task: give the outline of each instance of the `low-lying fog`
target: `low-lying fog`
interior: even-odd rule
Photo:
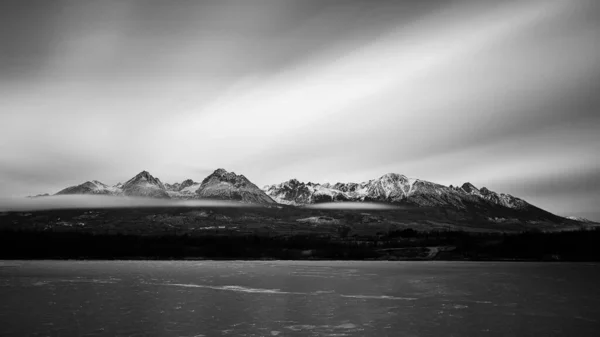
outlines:
[[[307,208],[316,209],[361,209],[378,210],[395,209],[404,208],[401,206],[396,206],[387,204],[367,202],[331,202],[327,203],[321,203],[309,205],[304,206]]]
[[[107,196],[96,195],[62,195],[56,196],[30,198],[0,198],[0,211],[28,211],[58,209],[89,208],[151,207],[243,207],[254,206],[251,204],[245,204],[233,201],[209,200],[186,200],[164,199],[158,199],[135,197]]]
[[[163,199],[135,197],[94,195],[59,195],[55,196],[30,198],[0,198],[0,212],[15,211],[29,211],[59,209],[92,208],[111,208],[144,207],[250,207],[259,205],[250,204],[233,201],[203,199],[199,200]],[[406,208],[402,206],[396,206],[387,204],[367,202],[331,202],[303,206],[312,209],[349,209],[384,210]]]

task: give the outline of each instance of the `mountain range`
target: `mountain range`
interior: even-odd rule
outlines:
[[[87,195],[91,194],[100,195],[128,196],[173,199],[209,199],[232,200],[248,203],[265,204],[275,204],[275,201],[259,188],[242,175],[238,175],[220,168],[207,177],[200,184],[189,178],[180,183],[165,184],[144,170],[126,182],[110,186],[96,180],[88,181],[79,185],[68,187],[60,191],[55,195]]]
[[[419,179],[410,178],[396,173],[388,173],[378,178],[359,183],[306,183],[293,179],[278,184],[268,185],[260,189],[244,176],[219,168],[200,182],[189,179],[173,184],[165,184],[144,170],[126,182],[110,186],[96,180],[88,181],[79,185],[68,187],[60,191],[55,195],[76,194],[89,194],[177,199],[209,199],[232,200],[248,203],[268,205],[280,204],[298,206],[328,202],[375,202],[424,208],[431,207],[448,209],[463,214],[478,215],[497,222],[507,221],[507,219],[525,219],[529,220],[559,222],[565,219],[528,203],[524,200],[508,194],[494,192],[485,187],[479,188],[468,182],[460,186],[447,186]],[[568,218],[574,221],[585,221],[577,218]]]
[[[278,184],[265,186],[263,190],[278,203],[292,205],[315,204],[313,203],[346,201],[357,202],[381,202],[418,207],[433,207],[453,209],[465,213],[482,215],[492,219],[524,218],[547,221],[559,221],[565,219],[530,204],[523,200],[508,194],[494,192],[484,187],[480,189],[467,182],[460,186],[446,186],[424,180],[409,178],[403,175],[394,173],[388,173],[378,178],[359,183],[346,183],[326,184],[304,183],[294,179]]]

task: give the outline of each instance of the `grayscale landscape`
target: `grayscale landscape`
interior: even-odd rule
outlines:
[[[576,264],[461,262],[392,262],[288,261],[238,262],[198,261],[5,261],[0,266],[3,277],[0,281],[0,312],[3,322],[0,331],[2,335],[128,336],[149,335],[172,336],[388,336],[508,336],[546,336],[561,335],[594,336],[598,331],[600,312],[600,294],[597,285],[599,268],[592,264]],[[24,315],[30,318],[26,325],[19,322]]]
[[[600,3],[595,0],[196,0],[54,0],[0,0],[0,336],[570,336],[600,336],[600,95]]]

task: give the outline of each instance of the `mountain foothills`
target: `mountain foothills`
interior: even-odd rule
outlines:
[[[56,195],[88,194],[143,197],[171,199],[208,199],[231,200],[254,204],[273,205],[279,204],[297,206],[330,202],[373,202],[421,208],[442,208],[454,213],[475,215],[499,223],[516,219],[541,221],[560,222],[565,219],[532,205],[521,199],[508,194],[494,192],[484,187],[480,189],[468,182],[460,186],[446,186],[424,180],[409,178],[401,174],[389,173],[378,178],[359,183],[306,183],[293,179],[279,184],[267,185],[262,190],[244,176],[219,168],[199,183],[189,178],[180,183],[166,184],[154,177],[148,171],[143,171],[124,183],[110,186],[95,180],[61,190]],[[582,222],[582,219],[569,219]]]

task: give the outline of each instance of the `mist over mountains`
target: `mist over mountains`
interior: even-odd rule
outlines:
[[[65,188],[54,195],[94,195],[136,197],[156,199],[191,200],[221,200],[260,205],[302,207],[312,205],[328,205],[325,207],[359,207],[351,205],[365,205],[375,203],[397,206],[446,209],[449,214],[458,214],[464,217],[474,216],[501,223],[505,221],[532,221],[561,222],[566,219],[535,206],[520,198],[508,194],[492,191],[485,187],[479,188],[468,182],[458,186],[447,186],[395,173],[389,173],[377,178],[358,183],[352,182],[323,183],[301,182],[295,179],[259,188],[244,176],[219,168],[200,182],[190,179],[171,184],[165,183],[147,171],[143,171],[125,182],[110,186],[97,180],[88,181],[78,185]],[[578,219],[569,220],[582,221]]]
[[[60,191],[55,195],[105,195],[170,199],[198,199],[229,200],[257,204],[275,204],[274,200],[245,177],[219,168],[199,183],[191,179],[187,179],[180,183],[166,184],[146,171],[141,172],[123,184],[119,183],[113,186],[109,186],[96,180],[86,182],[79,185],[68,187]]]

